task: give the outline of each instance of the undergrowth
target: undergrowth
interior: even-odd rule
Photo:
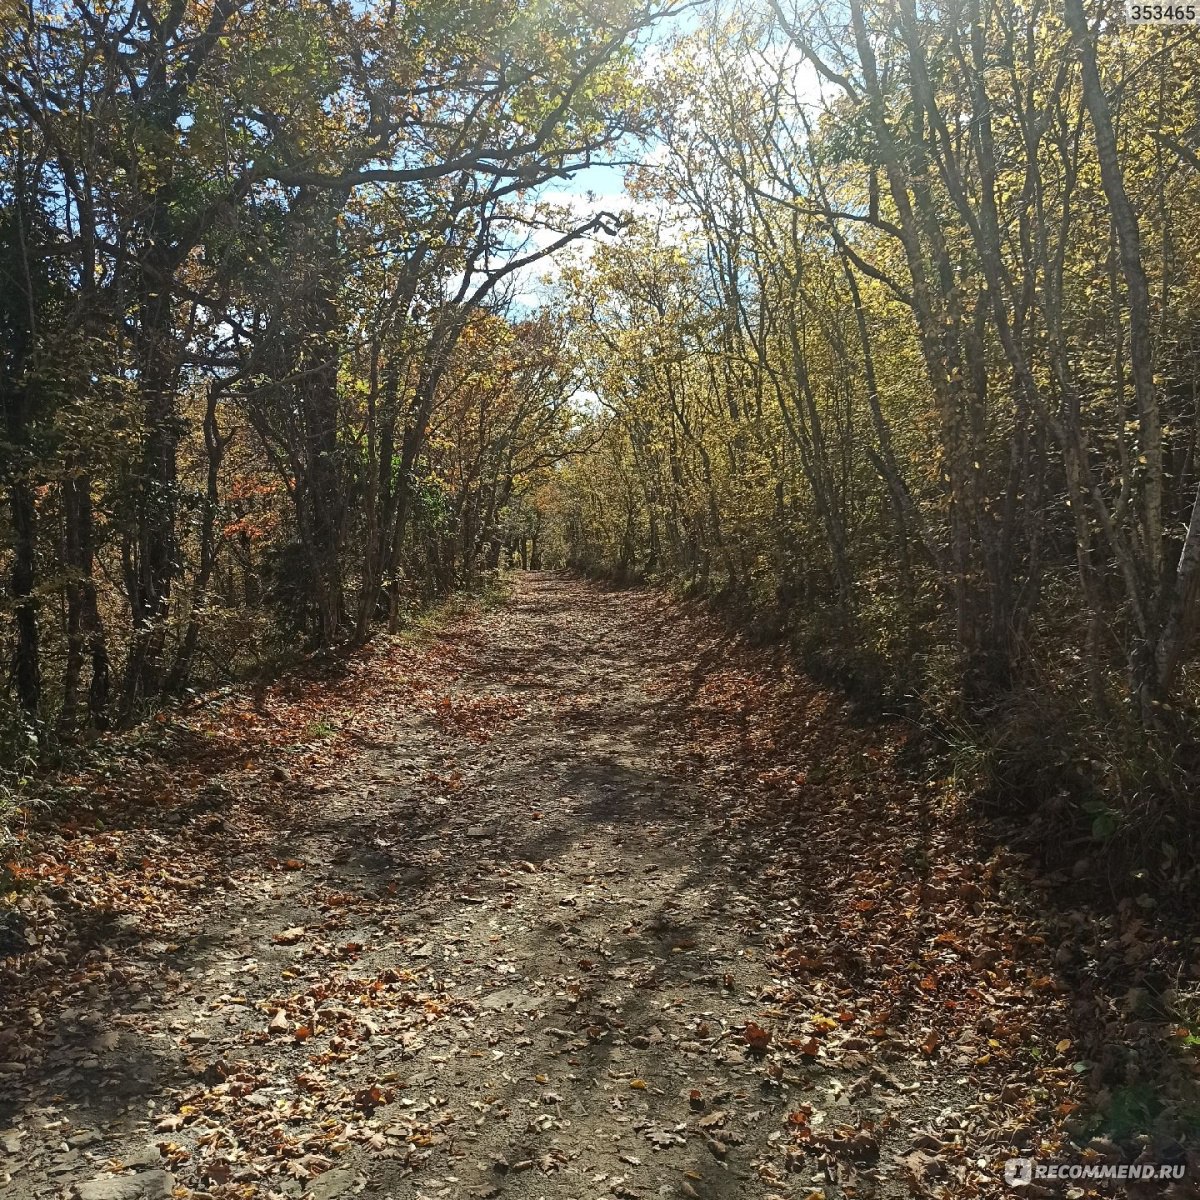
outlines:
[[[927,774],[950,777],[956,791],[991,825],[996,839],[1029,855],[1048,871],[1063,871],[1082,892],[1090,890],[1112,899],[1158,890],[1182,904],[1200,892],[1197,827],[1192,797],[1200,783],[1200,713],[1173,712],[1169,727],[1148,731],[1130,707],[1107,702],[1102,716],[1090,691],[1075,678],[1066,629],[1057,663],[967,703],[961,685],[961,667],[949,646],[929,645],[922,652],[912,649],[929,640],[931,614],[920,610],[880,612],[871,607],[854,622],[826,604],[757,607],[728,589],[712,591],[666,575],[643,580],[708,610],[753,644],[780,644],[811,678],[849,699],[860,720],[900,718],[921,731],[920,748]]]
[[[0,909],[4,894],[13,891],[14,881],[10,867],[20,860],[21,846],[19,831],[25,826],[53,819],[57,808],[79,802],[77,791],[62,781],[63,773],[132,755],[155,755],[168,747],[172,736],[171,712],[243,689],[259,689],[294,672],[312,669],[322,671],[337,661],[339,652],[303,653],[293,648],[244,664],[232,680],[199,681],[182,695],[167,699],[130,729],[76,738],[30,722],[14,709],[0,715]],[[513,586],[507,572],[497,570],[481,573],[468,588],[451,592],[431,604],[415,603],[401,614],[400,628],[395,637],[404,643],[427,644],[443,629],[470,612],[487,612],[505,604]],[[313,738],[327,737],[333,730],[319,722],[310,730]]]

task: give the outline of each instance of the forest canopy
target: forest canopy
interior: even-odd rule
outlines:
[[[630,183],[635,194],[672,220],[645,223],[601,247],[572,281],[574,339],[605,410],[599,447],[563,471],[571,559],[604,572],[664,575],[798,644],[808,663],[874,703],[916,713],[1004,795],[1040,804],[1065,790],[1094,813],[1106,837],[1118,827],[1107,801],[1180,789],[1194,759],[1196,680],[1194,641],[1200,567],[1197,431],[1200,236],[1191,215],[1200,201],[1200,101],[1195,74],[1197,29],[1129,26],[1118,6],[848,0],[836,6],[777,1],[722,9],[681,38],[654,81],[658,141]]]
[[[567,404],[576,386],[553,313],[513,310],[514,281],[566,244],[619,221],[616,213],[577,214],[539,199],[539,185],[568,179],[647,130],[647,103],[632,51],[665,7],[621,2],[582,8],[573,4],[217,3],[18,4],[4,3],[0,94],[3,454],[8,698],[28,730],[128,723],[199,676],[210,681],[297,638],[323,648],[366,641],[378,622],[397,624],[411,584],[426,599],[497,560],[506,523],[537,523],[530,497],[575,435]]]

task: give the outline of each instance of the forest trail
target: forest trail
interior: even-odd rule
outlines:
[[[171,1186],[216,1196],[551,1197],[790,1197],[905,1193],[931,1179],[964,1193],[997,1183],[998,1147],[1031,1134],[1030,1111],[1078,1085],[1065,1053],[1041,1063],[1035,1099],[1020,1073],[1013,1037],[988,1010],[998,985],[1054,971],[1028,920],[995,922],[992,877],[934,814],[899,765],[904,739],[895,728],[854,726],[843,703],[798,677],[765,678],[762,660],[712,623],[647,590],[612,591],[557,574],[525,574],[499,609],[458,619],[424,644],[401,640],[353,659],[338,678],[303,678],[200,705],[116,781],[84,781],[127,815],[100,828],[83,816],[30,859],[29,938],[42,946],[3,975],[18,1020],[0,1033],[3,1195],[109,1197],[166,1194]],[[1026,988],[1021,1023],[1063,1019],[1056,987]],[[892,798],[887,839],[853,805],[873,811]]]

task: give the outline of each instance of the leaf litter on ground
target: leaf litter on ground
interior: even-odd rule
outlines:
[[[503,610],[468,614],[424,645],[392,639],[322,671],[198,702],[164,718],[154,740],[113,740],[87,769],[57,780],[57,820],[29,826],[10,873],[25,949],[0,963],[6,1003],[0,1059],[13,1128],[0,1131],[0,1184],[12,1194],[38,1196],[182,1188],[213,1197],[353,1194],[723,1196],[1000,1195],[1004,1157],[1021,1150],[1128,1158],[1143,1141],[1166,1154],[1193,1097],[1195,1054],[1154,984],[1169,967],[1186,981],[1200,972],[1148,907],[1129,903],[1106,913],[1073,909],[1029,858],[993,845],[949,778],[931,776],[905,725],[857,723],[845,702],[798,674],[778,651],[743,647],[714,620],[651,592],[613,593],[563,577],[529,575]],[[1126,1129],[1108,1129],[1123,1103]]]

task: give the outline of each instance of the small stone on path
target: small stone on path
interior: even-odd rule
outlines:
[[[171,1173],[161,1170],[153,1170],[130,1176],[111,1176],[101,1177],[75,1186],[75,1193],[79,1200],[161,1200],[171,1196],[175,1180]]]
[[[356,1185],[356,1174],[349,1170],[336,1168],[319,1174],[309,1182],[305,1194],[315,1200],[333,1200],[351,1191]]]

